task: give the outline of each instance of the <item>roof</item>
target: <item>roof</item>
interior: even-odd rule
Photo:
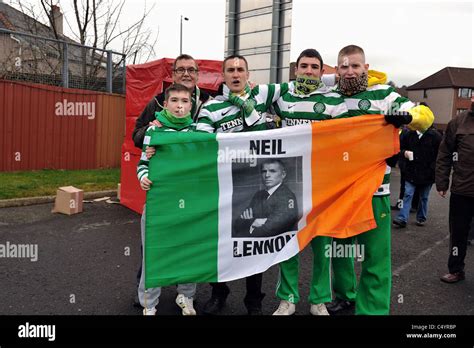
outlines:
[[[34,47],[42,44],[48,46],[50,51],[57,51],[57,46],[54,41],[41,41],[41,38],[46,38],[56,40],[53,30],[49,26],[45,25],[24,13],[0,1],[0,28],[16,31],[19,33],[15,38],[25,43],[30,47]],[[80,43],[64,35],[59,35],[60,39],[61,40],[74,45],[70,46],[68,52],[70,60],[83,61],[83,55]],[[101,55],[99,51],[94,52],[96,60],[105,61],[105,58]],[[24,33],[30,34],[40,37],[38,38],[20,35],[20,33]]]
[[[56,39],[53,30],[48,26],[7,4],[0,2],[0,28],[16,31],[20,33],[25,33],[40,36],[45,38]],[[61,40],[79,45],[80,43],[64,35],[59,35]],[[30,41],[25,37],[18,37],[19,40]]]
[[[416,83],[408,87],[407,90],[412,90],[444,88],[474,88],[474,69],[470,68],[452,67],[445,67],[439,71]]]

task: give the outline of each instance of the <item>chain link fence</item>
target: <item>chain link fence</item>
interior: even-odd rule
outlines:
[[[29,34],[0,29],[0,79],[24,81],[64,87],[90,90],[121,94],[125,94],[125,55],[116,52],[80,45],[71,41],[62,41]]]

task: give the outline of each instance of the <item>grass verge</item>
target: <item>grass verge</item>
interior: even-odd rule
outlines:
[[[6,199],[55,195],[58,187],[65,186],[74,186],[87,192],[117,189],[117,185],[120,181],[120,168],[112,169],[76,170],[42,170],[36,171],[4,172],[0,173],[0,199]]]

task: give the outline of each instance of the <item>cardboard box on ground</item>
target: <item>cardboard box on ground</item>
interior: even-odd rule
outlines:
[[[73,186],[66,186],[64,187],[60,187],[58,188],[54,207],[52,211],[54,213],[61,213],[69,215],[79,213],[83,211],[83,190],[77,188]]]

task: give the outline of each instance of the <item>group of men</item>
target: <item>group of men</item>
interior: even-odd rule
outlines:
[[[315,49],[305,49],[298,57],[295,68],[296,80],[288,83],[264,85],[250,87],[248,62],[243,56],[235,55],[226,58],[223,63],[224,82],[221,93],[213,99],[197,87],[199,69],[194,59],[188,55],[182,55],[176,58],[173,67],[173,83],[185,85],[191,92],[192,100],[191,116],[196,124],[196,130],[204,132],[240,132],[264,130],[268,128],[265,113],[270,110],[278,116],[280,126],[285,127],[306,123],[371,114],[384,114],[387,122],[399,127],[404,124],[413,129],[424,131],[433,123],[433,113],[425,106],[415,104],[395,92],[394,88],[386,84],[386,74],[368,69],[363,48],[350,44],[339,51],[337,73],[339,79],[337,85],[331,88],[321,81],[324,71],[323,59]],[[327,315],[355,305],[355,314],[376,315],[389,315],[391,283],[390,218],[389,180],[391,168],[387,165],[383,183],[374,194],[372,204],[377,227],[352,238],[333,240],[339,244],[357,243],[365,245],[365,253],[361,266],[360,279],[357,283],[352,256],[330,259],[323,250],[334,241],[328,237],[316,237],[311,242],[314,258],[309,300],[311,304],[310,313],[314,315]],[[300,298],[298,286],[299,276],[299,257],[297,255],[280,264],[280,274],[276,294],[281,303],[273,315],[292,315]],[[133,136],[134,144],[143,149],[143,139],[149,126],[162,126],[156,119],[155,112],[162,110],[165,96],[161,93],[150,102],[137,120]],[[246,277],[246,295],[243,301],[250,315],[262,314],[262,273]],[[203,308],[204,314],[218,314],[225,304],[231,288],[225,283],[212,283],[212,295]],[[240,217],[255,228],[263,228],[266,222],[258,219],[247,209]],[[271,169],[280,176],[280,185],[286,175],[283,167],[275,163],[262,168],[262,177]],[[276,192],[272,185],[267,185],[266,200]],[[153,155],[154,149],[145,146],[144,151],[148,156]],[[192,306],[192,298],[188,298],[187,305]],[[143,287],[138,294],[143,297]],[[144,213],[141,227],[144,228]]]

